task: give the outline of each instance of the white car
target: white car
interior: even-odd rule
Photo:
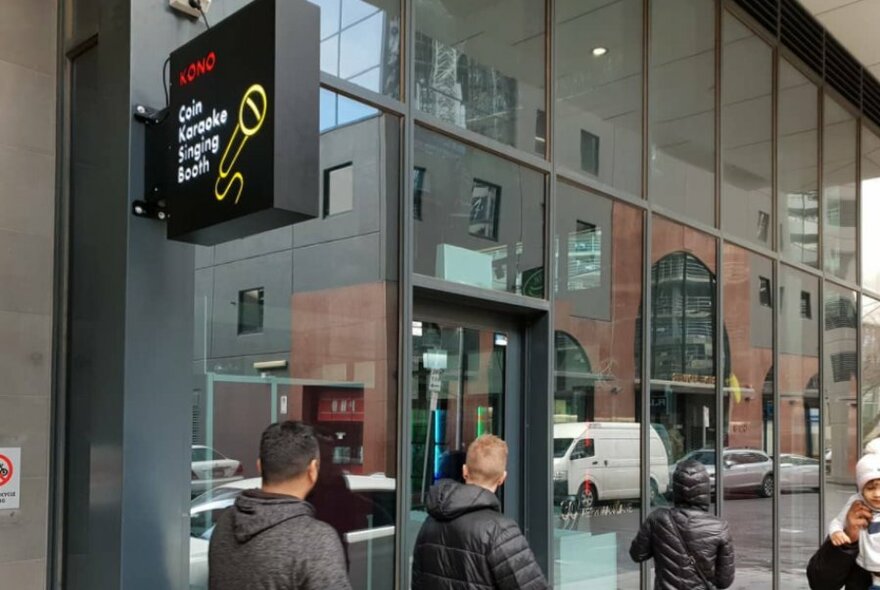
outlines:
[[[353,493],[360,497],[370,509],[367,519],[373,525],[369,528],[347,532],[343,536],[349,562],[349,575],[354,590],[373,588],[389,588],[393,586],[393,567],[377,567],[377,564],[393,564],[395,528],[394,524],[396,480],[382,474],[364,475],[343,474],[346,486]],[[190,513],[190,590],[206,590],[208,583],[208,551],[210,538],[217,520],[222,513],[234,503],[236,498],[242,491],[260,487],[261,478],[249,478],[232,482],[209,491],[192,501]]]
[[[193,445],[191,463],[191,495],[195,496],[203,493],[210,489],[243,479],[244,470],[240,461],[229,458],[212,448],[200,445]]]
[[[820,488],[819,477],[820,468],[818,459],[795,454],[780,454],[779,468],[780,472],[780,491],[809,491],[818,492]]]

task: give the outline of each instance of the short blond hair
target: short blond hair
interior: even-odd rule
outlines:
[[[500,438],[491,434],[486,434],[479,437],[469,445],[467,453],[466,463],[469,479],[482,483],[493,483],[502,477],[505,473],[508,456],[508,445]]]

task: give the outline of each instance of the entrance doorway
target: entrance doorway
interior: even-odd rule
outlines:
[[[413,345],[411,411],[411,456],[410,497],[413,517],[422,521],[426,516],[425,501],[429,487],[442,478],[459,479],[468,444],[483,434],[493,434],[504,438],[510,448],[507,482],[499,491],[504,513],[518,520],[522,513],[520,498],[522,477],[513,458],[520,456],[522,424],[522,330],[514,319],[506,316],[431,303],[415,303],[411,336]]]

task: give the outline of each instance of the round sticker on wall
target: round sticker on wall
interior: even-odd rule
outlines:
[[[14,466],[12,461],[5,455],[0,454],[0,488],[6,484],[12,479],[14,472]]]

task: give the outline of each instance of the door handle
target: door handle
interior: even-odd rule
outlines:
[[[593,460],[592,465],[598,465],[599,463],[599,461],[594,461]]]
[[[604,463],[605,466],[608,466],[608,460],[605,460]]]

